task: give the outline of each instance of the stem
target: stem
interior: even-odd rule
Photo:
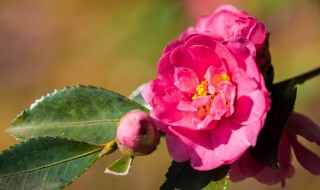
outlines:
[[[294,84],[302,84],[306,81],[314,77],[315,77],[320,74],[320,67],[318,68],[317,68],[304,74],[288,79],[277,84],[289,82],[290,81],[294,81]]]
[[[99,156],[99,157],[103,157],[104,156],[112,153],[116,150],[118,149],[117,144],[115,139],[106,144],[104,148],[101,152]]]

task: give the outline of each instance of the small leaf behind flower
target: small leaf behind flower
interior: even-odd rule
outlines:
[[[149,111],[142,106],[118,94],[102,89],[89,86],[76,86],[62,89],[56,91],[43,97],[35,102],[30,108],[18,116],[7,130],[8,133],[20,139],[26,139],[47,136],[55,137],[55,136],[73,139],[77,141],[82,141],[95,144],[100,144],[108,142],[115,139],[116,129],[116,125],[122,116],[132,110],[139,109],[146,111]]]
[[[134,157],[128,156],[126,156],[122,158],[117,160],[109,166],[106,168],[105,173],[107,173],[117,175],[127,175],[129,171],[133,158]]]
[[[129,95],[129,99],[130,99],[142,105],[148,109],[150,110],[151,108],[151,106],[146,102],[142,96],[142,94],[141,93],[144,88],[144,86],[145,88],[147,84],[148,86],[148,83],[144,83],[146,84],[143,84],[140,86]]]
[[[256,146],[250,149],[251,155],[257,160],[269,167],[278,170],[279,168],[279,160],[278,156],[281,137],[285,126],[290,116],[293,111],[297,92],[296,84],[294,80],[284,82],[277,84],[275,84],[272,89],[271,98],[272,99],[271,108],[268,113],[264,126],[258,137]]]
[[[177,189],[190,190],[194,190],[203,189],[210,190],[210,188],[216,190],[223,190],[226,188],[222,184],[226,184],[226,182],[222,182],[225,178],[229,170],[230,166],[228,165],[224,165],[220,167],[213,170],[207,171],[200,171],[196,170],[191,167],[189,162],[184,162],[180,163],[173,161],[168,171],[165,176],[165,179],[162,184],[160,188],[162,190],[172,190]],[[220,180],[222,180],[221,182],[220,184]]]
[[[225,177],[218,181],[211,181],[207,186],[202,189],[203,190],[226,190],[227,188],[228,178],[226,175]]]
[[[46,189],[59,189],[64,187],[71,183],[94,163],[103,147],[81,142],[73,141],[68,139],[48,137],[42,137],[40,138],[27,140],[6,150],[0,154],[0,189],[13,190]]]

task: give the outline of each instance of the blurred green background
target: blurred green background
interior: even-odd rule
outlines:
[[[188,26],[193,25],[198,16],[211,13],[218,5],[229,3],[248,12],[263,22],[271,33],[270,43],[273,63],[275,70],[275,81],[279,81],[302,73],[320,66],[320,0],[249,0],[237,1],[215,0],[142,0],[131,1],[119,0],[64,0],[23,0],[0,0],[0,151],[6,149],[17,142],[14,138],[5,133],[5,129],[16,116],[43,95],[56,89],[79,84],[96,86],[118,92],[126,96],[139,85],[152,79],[156,76],[156,65],[166,44],[177,37]],[[119,157],[119,153],[99,160],[90,169],[66,189],[147,189],[157,189],[171,161],[166,149],[163,139],[157,151],[149,156],[136,158],[134,162],[129,175],[122,178],[102,173],[106,166]],[[319,92],[320,76],[299,87],[295,110],[307,115],[320,125]],[[293,179],[287,181],[287,189],[298,190],[312,190],[320,188],[320,182],[319,178],[308,173],[294,159],[294,164],[297,171]],[[254,180],[247,180],[240,183],[230,184],[228,189],[281,189],[280,185],[270,186],[262,185]],[[313,144],[303,141],[306,145],[320,155],[320,149]]]

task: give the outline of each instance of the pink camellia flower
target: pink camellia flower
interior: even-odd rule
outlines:
[[[175,161],[182,162],[190,160],[191,167],[198,170],[210,170],[224,164],[230,164],[237,160],[249,147],[255,145],[257,136],[262,128],[265,120],[266,114],[270,106],[270,101],[264,80],[257,67],[255,60],[255,47],[249,40],[241,38],[231,38],[227,41],[221,42],[221,37],[214,38],[206,35],[196,34],[179,41],[174,41],[167,46],[158,65],[158,72],[159,76],[147,85],[142,92],[144,98],[153,108],[150,113],[151,117],[161,122],[160,129],[166,133],[166,141],[169,152]]]
[[[153,119],[145,113],[139,110],[135,110],[128,113],[119,121],[116,135],[117,143],[118,147],[122,153],[132,156],[138,156],[145,155],[149,154],[155,150],[160,141],[159,132]]]
[[[222,37],[226,40],[232,37],[239,37],[247,39],[253,43],[258,51],[262,50],[266,44],[267,38],[267,33],[265,28],[263,24],[251,16],[247,13],[243,11],[239,10],[233,6],[229,5],[224,5],[219,7],[218,7],[212,15],[203,16],[198,19],[195,27],[189,27],[179,38],[183,38],[191,34],[205,34],[211,36],[215,36],[217,35]]]
[[[244,11],[238,9],[233,6],[229,5],[224,5],[219,7],[218,7],[212,15],[203,16],[198,19],[195,27],[190,27],[179,37],[182,39],[190,35],[195,34],[203,34],[211,36],[221,36],[223,40],[228,40],[229,38],[238,37],[247,39],[253,43],[256,49],[256,62],[260,71],[263,75],[267,84],[271,86],[273,79],[273,71],[271,63],[271,59],[268,46],[268,35],[264,25]]]
[[[230,179],[234,182],[241,181],[249,177],[253,177],[261,183],[271,185],[281,182],[282,187],[286,186],[285,185],[285,179],[293,177],[295,170],[291,163],[292,158],[291,151],[291,146],[293,149],[296,157],[299,163],[307,170],[314,175],[320,175],[320,158],[297,141],[297,135],[300,135],[310,141],[316,143],[320,146],[320,129],[310,120],[306,117],[298,113],[294,113],[290,119],[283,133],[280,144],[279,155],[279,160],[280,170],[276,171],[263,165],[251,157],[251,155],[247,152],[238,160],[231,166]]]

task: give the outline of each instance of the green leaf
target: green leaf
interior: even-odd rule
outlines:
[[[278,170],[279,168],[279,160],[278,155],[280,142],[283,131],[286,124],[290,116],[293,111],[296,97],[297,89],[295,86],[295,81],[291,80],[283,83],[275,84],[273,87],[271,97],[272,102],[271,104],[271,108],[268,113],[264,126],[258,137],[256,146],[250,149],[251,155],[257,160],[269,167]]]
[[[129,99],[130,99],[142,105],[146,108],[150,110],[151,108],[151,106],[146,102],[142,96],[141,92],[145,87],[148,83],[144,83],[146,84],[143,84],[140,86],[129,95]]]
[[[14,146],[0,154],[0,189],[13,190],[44,189],[59,189],[64,187],[71,183],[94,163],[103,147],[89,144],[87,143],[74,141],[62,138],[44,137],[40,137],[40,138],[23,141],[19,144]]]
[[[117,160],[109,166],[108,167],[105,171],[105,173],[107,173],[117,175],[127,175],[129,171],[133,158],[134,157],[128,156],[126,156],[122,158]]]
[[[196,190],[204,188],[209,185],[214,185],[214,184],[209,184],[214,180],[214,182],[222,180],[227,174],[229,170],[230,166],[228,165],[224,165],[220,167],[213,170],[207,171],[200,171],[196,170],[191,167],[189,162],[184,162],[180,163],[173,161],[171,166],[170,167],[160,188],[162,190],[171,190],[175,189],[192,190]],[[220,184],[220,181],[219,183],[216,184]],[[215,187],[218,188],[218,186]]]
[[[144,107],[118,94],[102,89],[89,86],[77,86],[75,87],[68,87],[63,89],[57,90],[53,93],[47,95],[38,100],[27,110],[18,116],[7,130],[8,133],[20,139],[26,139],[47,136],[56,137],[54,136],[69,138],[78,141],[82,141],[95,144],[100,144],[108,142],[115,138],[116,128],[116,124],[122,116],[132,110],[139,109],[147,111]]]
[[[226,175],[225,177],[218,181],[211,181],[207,186],[202,189],[203,190],[226,190],[227,188],[228,181],[228,177]]]

